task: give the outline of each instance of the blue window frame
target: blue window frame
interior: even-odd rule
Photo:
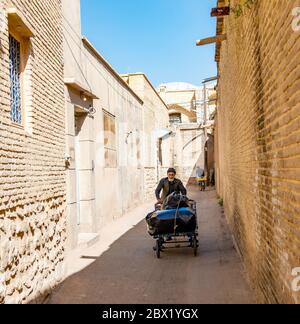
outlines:
[[[9,38],[9,52],[10,74],[10,86],[11,108],[11,120],[16,123],[21,124],[22,122],[22,111],[21,88],[21,44],[14,37],[10,35]]]

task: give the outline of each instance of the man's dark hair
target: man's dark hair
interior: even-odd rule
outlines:
[[[175,169],[173,168],[169,168],[167,173],[170,174],[168,173],[172,173],[176,174],[177,173]]]

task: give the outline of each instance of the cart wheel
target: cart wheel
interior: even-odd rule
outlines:
[[[156,243],[156,255],[158,259],[160,259],[161,253],[161,247],[160,240],[157,240]]]
[[[193,239],[193,243],[192,247],[193,245],[194,254],[195,258],[198,254],[198,243],[197,236],[194,236]]]

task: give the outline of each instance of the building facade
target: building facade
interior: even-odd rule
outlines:
[[[191,84],[178,82],[159,85],[158,91],[161,97],[166,103],[169,109],[169,123],[172,130],[173,138],[171,151],[172,165],[176,167],[179,176],[186,184],[192,178],[196,178],[196,170],[198,166],[205,171],[207,175],[214,169],[214,155],[210,152],[214,150],[211,138],[213,137],[214,115],[216,106],[215,99],[215,91],[213,86],[205,87],[197,87]]]
[[[299,113],[300,89],[299,85],[300,63],[299,55],[300,33],[293,29],[293,13],[295,8],[300,6],[300,1],[278,1],[261,0],[252,2],[249,7],[240,6],[240,1],[231,1],[231,15],[218,20],[217,34],[227,34],[227,40],[217,45],[217,57],[219,72],[218,97],[218,107],[216,129],[216,140],[218,192],[224,201],[226,214],[240,251],[257,292],[258,300],[267,303],[300,303],[300,295],[293,283],[296,279],[297,273],[300,263],[300,228],[299,224],[300,212],[300,175],[299,144],[300,134]],[[229,5],[229,1],[218,1],[220,7]]]
[[[145,200],[155,199],[155,189],[160,178],[166,176],[167,169],[173,164],[172,155],[172,150],[171,152],[173,137],[169,125],[169,112],[168,107],[159,95],[145,74],[141,73],[135,73],[131,74],[122,75],[124,80],[138,95],[143,101],[143,129],[142,138],[143,156],[144,178],[144,188]]]
[[[198,123],[199,125],[212,124],[213,119],[216,106],[215,90],[214,83],[211,82],[209,85],[198,87],[188,83],[180,82],[175,82],[173,83],[169,83],[163,84],[158,87],[158,91],[161,97],[168,106],[169,110],[169,120],[171,125],[188,124]]]
[[[144,201],[144,195],[143,140],[143,117],[142,113],[143,101],[129,86],[81,33],[80,12],[80,0],[63,0],[64,16],[65,79],[66,105],[66,117],[67,157],[69,164],[67,172],[68,186],[67,194],[68,210],[67,214],[68,224],[68,249],[72,249],[81,244],[92,242],[98,238],[102,228]]]
[[[158,90],[161,97],[167,104],[169,108],[169,112],[170,124],[182,124],[197,123],[197,100],[199,100],[199,88],[190,84],[184,83],[173,83],[163,84],[159,86]]]
[[[44,295],[62,279],[62,262],[64,257],[66,192],[65,183],[65,113],[64,102],[62,17],[61,2],[57,0],[42,1],[2,0],[0,4],[0,133],[0,297],[0,303],[26,303]]]

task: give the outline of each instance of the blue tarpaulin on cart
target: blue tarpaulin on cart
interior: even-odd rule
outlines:
[[[156,211],[148,215],[146,219],[148,226],[148,231],[151,236],[187,233],[192,233],[196,230],[197,226],[197,216],[195,210],[188,208],[181,208],[177,209],[173,209],[158,211]]]

